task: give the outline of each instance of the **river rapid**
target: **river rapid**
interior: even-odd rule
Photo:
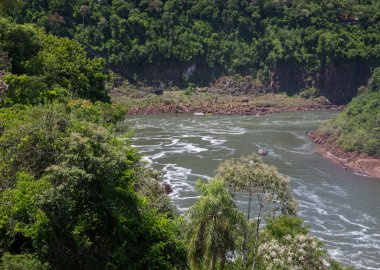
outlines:
[[[318,127],[322,121],[332,118],[335,114],[330,112],[294,112],[260,116],[211,116],[171,115],[127,116],[123,124],[128,128],[135,130],[133,145],[140,150],[144,157],[153,167],[162,170],[165,180],[172,185],[173,191],[171,198],[181,214],[197,200],[198,195],[194,189],[194,183],[199,178],[208,179],[214,176],[218,165],[222,160],[257,152],[260,146],[269,149],[269,154],[262,159],[267,163],[276,166],[281,173],[291,178],[292,191],[299,204],[299,215],[310,225],[312,234],[321,239],[333,258],[347,265],[351,265],[358,269],[380,269],[380,180],[355,174],[322,157],[315,145],[308,140],[305,133]],[[242,210],[246,209],[247,198],[241,196],[238,203]]]

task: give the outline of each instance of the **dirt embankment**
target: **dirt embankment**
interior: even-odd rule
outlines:
[[[335,145],[329,142],[322,136],[316,132],[309,132],[308,136],[312,141],[318,145],[323,155],[328,158],[340,164],[344,167],[353,171],[359,173],[374,177],[380,179],[380,158],[371,157],[367,157],[360,154],[356,152],[347,152]]]

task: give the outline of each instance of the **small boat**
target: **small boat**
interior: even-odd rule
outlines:
[[[267,155],[268,151],[266,148],[259,148],[258,154],[259,152],[259,154],[264,156]]]
[[[205,114],[202,112],[195,112],[194,115],[198,116],[202,116]]]

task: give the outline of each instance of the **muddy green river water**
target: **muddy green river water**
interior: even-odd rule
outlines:
[[[290,177],[292,190],[299,203],[299,214],[311,227],[311,232],[322,240],[332,257],[345,264],[353,266],[357,269],[380,269],[380,180],[353,173],[322,157],[314,145],[307,138],[304,132],[316,129],[322,121],[332,118],[336,113],[323,112],[278,113],[265,116],[202,116],[180,115],[140,116],[127,116],[124,123],[129,128],[135,130],[133,145],[140,150],[150,165],[164,172],[164,179],[171,184],[174,191],[170,196],[181,214],[192,205],[199,196],[194,189],[194,183],[199,178],[207,179],[214,176],[215,170],[222,160],[256,152],[260,146],[268,148],[270,153],[262,159],[267,163],[277,166],[280,173]],[[240,207],[245,208],[247,200],[242,196],[238,202]]]

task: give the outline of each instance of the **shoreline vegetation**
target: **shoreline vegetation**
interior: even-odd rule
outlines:
[[[356,172],[370,176],[380,178],[380,68],[373,70],[373,74],[366,87],[360,89],[360,94],[351,101],[344,110],[335,118],[322,124],[316,132],[309,132],[308,136],[313,142],[317,143],[321,150],[323,155]]]

